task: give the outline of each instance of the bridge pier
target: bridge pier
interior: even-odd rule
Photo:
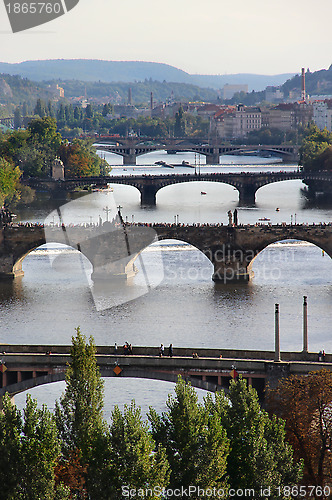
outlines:
[[[240,263],[222,263],[214,263],[214,272],[212,276],[212,280],[216,283],[224,284],[241,283],[247,283],[253,278],[254,274],[252,270],[245,266],[241,267]]]
[[[237,188],[239,192],[239,201],[241,204],[250,205],[255,205],[255,198],[256,190],[257,190],[255,186],[251,184],[245,184],[239,187],[237,185]]]
[[[120,280],[125,281],[135,276],[138,271],[136,267],[132,261],[126,264],[120,261],[107,264],[107,266],[93,268],[93,271],[91,275],[91,279],[96,283],[113,283]]]
[[[251,263],[253,256],[251,251],[247,252],[242,246],[237,245],[235,240],[236,236],[233,227],[227,227],[227,238],[228,242],[224,245],[213,248],[213,251],[204,252],[205,254],[214,265],[214,272],[212,276],[212,280],[217,283],[227,284],[236,283],[248,283],[254,275],[254,274],[251,268]]]
[[[135,149],[130,149],[130,152],[124,155],[123,156],[123,164],[126,165],[136,165],[137,155],[136,157]]]
[[[2,255],[0,258],[0,280],[10,279],[14,279],[24,275],[24,272],[22,268],[22,260],[15,262],[15,257],[11,254],[7,255]]]
[[[156,194],[158,190],[157,186],[147,184],[142,186],[142,189],[140,189],[141,195],[141,205],[152,205],[152,206],[156,205]]]
[[[219,148],[214,148],[213,154],[206,155],[206,164],[209,165],[213,165],[217,164],[217,166],[220,162]]]

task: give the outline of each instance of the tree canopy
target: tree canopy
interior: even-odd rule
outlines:
[[[332,170],[332,134],[326,129],[321,131],[316,125],[312,125],[308,130],[303,140],[300,150],[300,163],[303,167],[305,171],[311,171]]]
[[[292,376],[281,381],[276,389],[269,391],[269,407],[271,411],[285,419],[287,437],[294,449],[295,456],[304,460],[304,484],[323,487],[332,483],[332,457],[331,453],[332,441],[332,415],[331,411],[332,399],[332,372],[325,369],[317,372],[312,372],[307,376]]]

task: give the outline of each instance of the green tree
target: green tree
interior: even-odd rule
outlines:
[[[160,444],[154,453],[155,443],[148,428],[148,424],[142,420],[141,411],[133,401],[130,406],[125,405],[123,415],[116,405],[112,413],[112,421],[110,429],[110,440],[112,456],[111,480],[112,488],[110,492],[110,498],[120,498],[122,494],[122,487],[128,488],[143,489],[149,488],[153,490],[156,487],[162,488],[167,486],[168,482],[168,471],[169,467],[166,456],[166,452]],[[155,493],[148,497],[154,499],[160,498],[159,494]]]
[[[181,105],[180,107],[176,114],[175,113],[175,118],[174,133],[176,137],[184,137],[186,134],[186,122],[183,109]]]
[[[13,167],[12,164],[3,158],[0,157],[0,206],[7,205],[16,200],[16,201],[20,198],[20,194],[19,181],[22,173],[18,167]]]
[[[1,500],[34,500],[41,498],[48,500],[53,500],[55,491],[54,468],[60,453],[60,447],[53,415],[43,405],[42,409],[37,409],[37,401],[33,400],[30,395],[27,396],[23,420],[21,413],[11,402],[8,395],[4,397],[3,411],[0,415],[0,462]]]
[[[21,128],[22,124],[22,118],[21,111],[19,107],[16,107],[14,111],[14,129],[16,130],[20,128]]]
[[[62,447],[64,459],[70,458],[74,452],[78,451],[82,467],[87,466],[87,490],[91,494],[99,490],[103,491],[101,484],[105,467],[108,468],[108,429],[103,417],[103,384],[96,360],[96,349],[92,336],[86,344],[86,339],[77,327],[76,336],[72,338],[71,361],[66,372],[66,389],[59,402],[56,402],[55,415],[57,425],[62,442]]]
[[[36,498],[53,499],[54,495],[55,483],[54,468],[60,453],[60,446],[53,414],[50,413],[44,405],[41,409],[37,409],[37,401],[32,399],[28,394],[24,411],[24,420],[22,430],[21,442],[22,446],[21,451],[22,478],[18,491],[19,492],[15,498],[25,500],[35,500]]]
[[[300,150],[300,163],[303,167],[305,171],[313,171],[322,170],[328,166],[329,169],[330,163],[324,165],[325,156],[324,155],[325,151],[332,145],[332,134],[325,128],[322,132],[316,125],[312,125],[307,131],[302,143]]]
[[[160,415],[150,407],[149,418],[152,428],[152,434],[155,441],[165,447],[171,469],[170,484],[173,488],[187,488],[191,485],[203,488],[227,488],[226,463],[229,450],[229,441],[221,424],[219,416],[210,412],[208,408],[198,403],[196,391],[179,376],[175,389],[175,397],[169,396],[167,403],[167,411]]]
[[[22,425],[21,414],[14,404],[12,404],[7,393],[3,398],[3,408],[0,414],[0,478],[1,498],[4,500],[11,499],[20,478],[20,472],[17,470],[21,463],[21,444],[20,437],[22,430]]]
[[[55,119],[50,117],[45,117],[40,119],[35,119],[30,122],[28,126],[28,130],[30,133],[30,137],[28,138],[28,142],[37,144],[41,147],[46,147],[50,149],[53,153],[56,153],[62,142],[61,135],[57,131],[57,123]]]
[[[91,105],[92,104],[88,104],[85,109],[85,114],[87,118],[93,118],[94,114],[93,109]]]
[[[34,111],[34,114],[37,115],[42,118],[46,116],[47,112],[46,111],[46,105],[44,101],[42,99],[38,98],[36,104]]]
[[[222,394],[217,394],[214,409],[219,414],[221,422],[226,430],[231,446],[231,450],[228,458],[227,469],[231,489],[251,488],[258,492],[261,487],[270,488],[270,498],[284,498],[277,495],[277,487],[297,485],[301,477],[302,464],[294,461],[292,447],[285,441],[285,422],[274,417],[270,418],[267,412],[261,409],[257,393],[252,387],[248,387],[246,381],[240,378],[237,382],[231,381],[229,391],[226,397]]]

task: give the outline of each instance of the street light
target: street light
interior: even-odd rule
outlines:
[[[111,211],[111,209],[107,206],[103,208],[103,211],[107,212],[106,213],[106,220],[108,223],[109,219],[108,216]]]

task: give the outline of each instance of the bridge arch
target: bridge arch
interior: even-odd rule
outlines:
[[[145,379],[159,381],[169,382],[176,384],[180,374],[184,380],[188,382],[194,387],[198,389],[202,389],[211,392],[222,389],[218,384],[218,377],[211,377],[217,380],[206,380],[205,377],[187,374],[179,370],[175,373],[165,371],[151,370],[143,370],[131,369],[128,367],[121,373],[121,377],[117,376],[113,371],[100,369],[101,378],[126,378]],[[27,378],[26,380],[8,385],[1,389],[0,390],[0,398],[2,398],[6,392],[12,397],[19,394],[40,386],[65,381],[65,371],[63,370],[58,372]],[[225,378],[229,381],[229,376]]]
[[[288,245],[289,244],[301,242],[310,244],[314,246],[322,251],[323,256],[325,252],[332,260],[332,250],[329,244],[325,244],[314,239],[306,236],[302,237],[297,237],[295,238],[284,238],[276,239],[272,242],[268,243],[262,248],[258,251],[248,265],[248,270],[250,270],[251,272],[257,258],[262,258],[262,253],[269,249],[271,250],[276,243],[284,244]],[[287,258],[284,259],[284,263],[281,259],[280,253],[279,255],[275,260],[275,264],[278,264],[279,268],[286,262]],[[268,262],[269,270],[272,271],[273,260],[272,262]],[[277,250],[282,250],[282,247]]]
[[[216,173],[202,174],[196,171],[196,174],[172,174],[156,176],[143,175],[141,176],[115,176],[104,181],[110,184],[120,184],[131,185],[140,191],[141,195],[141,205],[156,205],[156,195],[158,191],[167,186],[175,184],[194,182],[211,182],[225,184],[232,186],[239,191],[239,201],[254,204],[256,191],[261,187],[269,184],[279,182],[297,179],[302,179],[302,174],[298,172],[282,172],[274,174],[268,173],[261,173],[253,175],[248,173],[232,174]]]

